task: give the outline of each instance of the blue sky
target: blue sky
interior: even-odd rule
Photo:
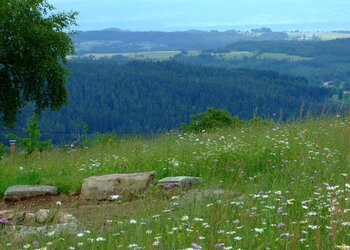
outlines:
[[[345,29],[350,30],[350,0],[75,0],[71,1],[65,0],[47,0],[59,10],[75,10],[79,12],[78,25],[78,30],[93,30],[109,28],[116,28],[134,30],[155,30],[168,31],[193,29],[210,30],[216,29],[220,30],[237,29],[242,30],[267,26],[275,30],[334,30]]]

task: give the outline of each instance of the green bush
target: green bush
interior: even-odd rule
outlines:
[[[212,131],[220,128],[229,127],[237,127],[245,123],[236,116],[232,117],[226,110],[220,110],[213,108],[208,108],[206,112],[201,113],[197,114],[191,116],[189,125],[181,124],[181,129],[185,132],[200,132],[204,130],[207,131]]]
[[[41,152],[48,149],[52,148],[52,143],[49,141],[40,141],[40,138],[41,134],[39,128],[38,130],[39,117],[37,114],[33,114],[33,116],[28,119],[26,126],[27,127],[22,130],[28,134],[28,138],[21,138],[13,134],[7,134],[6,136],[7,138],[16,140],[19,146],[23,148],[26,152],[28,154],[32,154],[35,150],[39,150]]]

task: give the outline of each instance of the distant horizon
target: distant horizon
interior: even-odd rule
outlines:
[[[100,30],[112,27],[116,27],[124,30],[141,31],[162,31],[166,32],[192,30],[240,30],[245,31],[253,28],[268,27],[275,31],[288,31],[292,30],[311,31],[349,30],[350,26],[350,0],[290,0],[282,2],[278,0],[247,0],[243,1],[231,0],[133,0],[126,1],[122,0],[77,0],[73,1],[65,0],[46,0],[60,11],[68,11],[73,10],[79,12],[77,20],[78,26],[74,29],[83,31],[94,30]]]
[[[169,30],[157,30],[147,29],[143,30],[139,29],[132,29],[116,27],[109,27],[97,29],[85,29],[87,30],[76,28],[75,30],[79,32],[100,31],[133,32],[187,32],[191,31],[208,32],[214,31],[223,32],[235,31],[240,32],[248,32],[253,30],[254,29],[268,28],[272,30],[272,32],[291,32],[295,31],[304,32],[316,32],[314,33],[321,32],[350,32],[350,28],[348,29],[340,29],[342,28],[336,29],[298,29],[300,28],[281,29],[279,30],[271,28],[271,26],[251,26],[239,29],[236,27],[234,27],[226,29],[213,29],[188,28]]]

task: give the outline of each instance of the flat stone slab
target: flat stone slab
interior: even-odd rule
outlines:
[[[4,194],[4,200],[7,201],[16,201],[30,198],[38,196],[58,195],[59,193],[57,187],[51,186],[31,185],[14,185],[16,186],[12,186],[8,187]]]
[[[192,188],[192,187],[200,184],[201,180],[202,179],[198,177],[184,176],[177,176],[173,177],[167,177],[162,179],[158,181],[158,186],[162,188],[170,189],[175,188],[188,189]]]
[[[119,197],[124,200],[131,200],[138,197],[141,194],[148,189],[149,185],[153,182],[154,177],[156,176],[156,172],[152,171],[152,172],[135,173],[125,174],[115,174],[100,176],[94,176],[84,179],[83,181],[80,198],[88,200],[111,200],[111,197]]]

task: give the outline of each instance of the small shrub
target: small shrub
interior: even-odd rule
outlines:
[[[23,138],[21,138],[13,134],[7,134],[6,136],[7,138],[16,140],[19,146],[24,148],[27,154],[32,154],[35,150],[39,150],[41,152],[46,149],[48,149],[52,147],[52,143],[49,141],[40,141],[40,138],[41,134],[39,128],[38,130],[39,117],[37,114],[33,114],[33,116],[29,118],[26,124],[26,128],[22,130],[27,133],[29,137]]]
[[[214,108],[208,108],[206,112],[201,113],[197,114],[191,116],[189,125],[181,124],[182,131],[187,132],[200,132],[204,130],[208,131],[212,131],[220,128],[229,127],[237,127],[243,124],[243,120],[240,120],[238,116],[233,117],[225,110],[218,110]]]

